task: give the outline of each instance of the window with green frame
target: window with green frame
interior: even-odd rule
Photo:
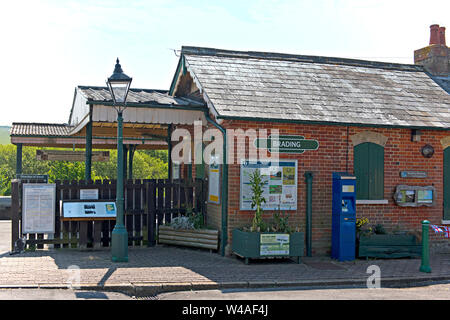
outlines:
[[[384,198],[384,146],[369,142],[365,142],[354,146],[354,173],[356,177],[356,198],[362,200],[380,200]]]

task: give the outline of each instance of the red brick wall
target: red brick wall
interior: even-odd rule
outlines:
[[[289,220],[292,226],[299,227],[301,231],[305,231],[305,221],[306,186],[304,173],[311,170],[314,174],[313,182],[312,221],[312,253],[321,255],[330,253],[331,247],[331,201],[332,171],[347,171],[353,174],[353,145],[350,137],[359,132],[367,130],[383,134],[388,138],[385,148],[384,185],[384,199],[388,199],[388,204],[364,205],[357,205],[357,217],[367,217],[373,225],[382,223],[387,231],[393,230],[398,224],[402,230],[420,233],[422,220],[427,219],[433,224],[441,224],[443,215],[443,151],[440,140],[447,135],[445,131],[433,130],[422,130],[421,142],[411,142],[411,129],[353,127],[325,125],[290,124],[261,122],[233,121],[224,121],[222,127],[234,129],[278,129],[280,135],[290,134],[303,136],[307,139],[314,139],[319,141],[319,148],[314,151],[306,151],[302,154],[284,154],[279,157],[283,159],[298,159],[298,184],[297,211],[289,211]],[[228,229],[229,244],[232,240],[231,231],[235,228],[250,223],[253,216],[253,211],[239,211],[240,173],[240,166],[232,163],[229,167],[228,204]],[[432,185],[436,188],[436,205],[432,207],[423,206],[415,208],[397,206],[393,200],[394,189],[400,184],[423,186]],[[426,171],[429,176],[424,179],[401,178],[399,173],[404,170]],[[421,147],[426,144],[434,146],[435,152],[433,158],[425,158],[420,154]],[[265,212],[263,217],[269,219],[273,212]],[[437,241],[437,237],[432,237],[432,241]]]

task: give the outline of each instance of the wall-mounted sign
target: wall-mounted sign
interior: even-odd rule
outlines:
[[[400,174],[401,177],[404,178],[427,178],[427,173],[424,171],[401,171]]]
[[[96,189],[80,189],[80,199],[83,200],[98,200],[99,197],[98,192],[100,190]]]
[[[269,152],[273,152],[277,150],[278,147],[278,153],[302,153],[308,150],[317,150],[319,146],[318,140],[306,139],[302,136],[292,135],[282,135],[278,136],[278,140],[275,136],[270,135],[268,138],[258,138],[254,140],[254,143],[257,148],[261,148],[268,149]]]
[[[400,185],[396,187],[396,191],[394,195],[394,199],[397,205],[406,207],[407,206],[414,207],[423,206],[434,206],[435,202],[435,188],[432,186],[414,186]]]
[[[252,199],[252,192],[250,182],[250,175],[256,170],[260,171],[264,183],[263,190],[263,197],[267,201],[261,205],[263,210],[297,210],[297,160],[280,160],[279,162],[261,161],[251,161],[245,160],[241,162],[240,175],[240,210],[256,210],[251,207]]]
[[[219,165],[215,162],[214,162],[209,165],[209,177],[208,200],[209,202],[219,204],[220,202],[220,170]]]
[[[70,219],[74,220],[78,219],[82,220],[109,219],[116,219],[116,205],[114,201],[75,201],[61,200],[61,209],[62,219]]]
[[[86,157],[85,151],[56,150],[36,150],[36,160],[63,161],[85,161]],[[93,162],[105,162],[109,161],[109,151],[93,151],[92,154],[92,158],[91,158]]]
[[[38,180],[43,182],[44,183],[48,183],[48,175],[42,174],[17,174],[16,177],[17,179],[26,180]]]
[[[27,183],[23,185],[22,220],[22,233],[55,233],[55,212],[56,190],[56,184]]]

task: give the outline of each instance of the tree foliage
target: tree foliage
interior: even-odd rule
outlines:
[[[22,174],[48,174],[50,183],[56,180],[84,180],[85,162],[51,161],[40,161],[36,159],[36,149],[56,149],[58,148],[49,148],[23,147],[22,154]],[[133,171],[133,178],[138,179],[163,179],[168,177],[167,151],[163,150],[139,151],[134,152]],[[10,195],[11,189],[11,180],[15,178],[16,164],[16,146],[10,144],[8,145],[0,145],[0,195]],[[92,179],[117,179],[117,150],[110,150],[110,158],[108,162],[92,162]]]

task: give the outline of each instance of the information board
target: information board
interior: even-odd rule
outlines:
[[[267,201],[261,205],[263,210],[297,210],[297,160],[281,160],[277,162],[263,161],[253,161],[245,160],[241,163],[240,182],[240,210],[256,210],[251,208],[252,198],[252,194],[250,182],[250,176],[257,168],[261,173],[264,184],[263,189],[263,197]]]
[[[55,212],[56,190],[56,184],[28,183],[23,184],[22,221],[22,233],[55,233]]]
[[[89,219],[95,220],[96,219],[116,219],[116,205],[114,201],[91,201],[93,202],[85,201],[61,201],[61,210],[63,219],[80,219],[84,220]]]
[[[266,234],[262,233],[260,236],[260,256],[271,255],[289,255],[289,246],[290,248],[289,239],[289,234]]]
[[[219,167],[220,166],[215,163],[211,163],[209,167],[209,184],[208,193],[209,191],[208,200],[209,202],[219,204],[220,202],[220,171]]]

